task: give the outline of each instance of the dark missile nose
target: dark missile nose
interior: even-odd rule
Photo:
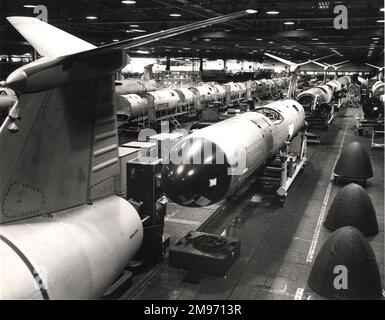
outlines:
[[[169,198],[180,205],[191,207],[201,207],[213,204],[223,199],[230,187],[231,181],[231,176],[228,172],[229,167],[224,152],[219,147],[208,140],[203,138],[191,138],[183,141],[171,150],[169,159],[166,160],[162,170],[162,184],[164,191]]]

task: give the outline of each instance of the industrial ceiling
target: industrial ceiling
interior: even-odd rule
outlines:
[[[4,17],[14,15],[35,16],[33,5],[45,5],[48,9],[48,21],[52,24],[97,45],[130,38],[227,13],[248,9],[258,10],[257,14],[225,24],[189,33],[145,46],[139,52],[153,56],[225,58],[243,58],[257,60],[262,60],[266,51],[294,61],[301,61],[335,52],[354,62],[370,62],[382,64],[384,49],[384,0],[330,0],[326,1],[298,0],[294,1],[284,0],[265,0],[261,1],[241,0],[234,1],[226,0],[143,0],[132,1],[110,0],[0,0],[1,25],[0,30],[0,54],[11,54],[31,52],[30,48],[21,37],[7,22]],[[337,5],[345,5],[348,10],[348,29],[336,30],[333,24],[334,19],[337,15],[333,11]],[[139,53],[132,52],[133,56]]]

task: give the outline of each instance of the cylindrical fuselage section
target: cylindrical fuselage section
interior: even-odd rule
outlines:
[[[246,83],[240,82],[237,83],[237,84],[239,88],[239,97],[241,98],[246,96],[247,88]]]
[[[230,98],[233,99],[238,99],[240,96],[240,90],[241,90],[238,84],[233,82],[230,82],[225,84],[225,86],[227,86],[230,93]]]
[[[207,206],[233,194],[248,177],[270,157],[280,149],[284,143],[292,138],[303,126],[305,115],[303,108],[299,103],[293,100],[284,100],[277,102],[271,103],[258,109],[254,112],[245,113],[196,131],[186,137],[172,149],[170,157],[165,163],[162,172],[162,182],[165,192],[173,201],[186,206]]]
[[[120,95],[139,94],[143,94],[149,91],[150,87],[149,89],[146,85],[145,82],[139,79],[130,79],[126,80],[118,81],[115,82],[115,86],[116,94]]]
[[[140,246],[143,238],[143,230],[140,218],[135,209],[126,201],[116,196],[110,196],[91,205],[86,205],[55,213],[50,216],[39,217],[0,226],[0,299],[96,299],[101,297],[121,273]]]
[[[216,90],[217,100],[222,101],[225,99],[226,95],[226,88],[224,86],[217,84],[213,84],[214,89]]]
[[[121,96],[117,95],[116,97],[117,115],[123,115],[127,117],[127,119],[134,119],[146,115],[148,105],[147,100],[135,94],[125,95]]]
[[[341,84],[340,82],[336,80],[331,80],[333,81],[329,81],[325,84],[328,86],[332,89],[333,92],[336,92],[341,90]]]
[[[178,93],[173,90],[167,89],[163,90],[161,90],[147,93],[145,97],[149,100],[150,107],[154,107],[155,111],[161,111],[170,109],[175,108],[177,107],[180,101],[180,99]]]
[[[314,87],[306,90],[298,95],[296,99],[299,103],[305,107],[305,108],[313,106],[316,98],[317,98],[317,105],[325,104],[329,104],[331,102],[333,95],[332,89],[329,87],[325,85],[321,85],[321,86]]]
[[[215,96],[212,89],[210,90],[209,86],[205,85],[199,85],[201,86],[191,87],[189,88],[196,96],[200,101],[202,104],[206,104],[210,102],[215,100]]]
[[[181,88],[177,89],[174,89],[174,91],[178,93],[180,98],[180,102],[185,105],[192,105],[195,103],[196,97],[192,91],[186,88]]]
[[[351,82],[351,78],[348,76],[341,76],[343,77],[339,77],[337,80],[340,84],[345,86],[345,88],[349,88],[347,87],[349,86]]]

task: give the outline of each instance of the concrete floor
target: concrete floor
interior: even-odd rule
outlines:
[[[230,202],[226,202],[204,209],[184,208],[174,204],[169,204],[166,222],[166,230],[170,235],[173,243],[189,231],[199,229],[206,232],[239,237],[242,248],[240,257],[230,270],[225,278],[205,277],[195,284],[183,281],[188,272],[171,268],[167,264],[167,259],[147,272],[134,277],[134,284],[123,298],[130,299],[206,299],[210,300],[225,299],[324,299],[307,286],[307,279],[316,255],[330,234],[321,224],[333,199],[342,186],[331,183],[331,177],[334,166],[343,146],[353,141],[359,141],[368,152],[372,162],[374,177],[369,180],[366,188],[376,209],[380,233],[369,241],[375,252],[384,285],[384,150],[371,150],[369,138],[356,136],[354,132],[354,115],[360,112],[360,109],[348,109],[337,116],[328,131],[322,134],[321,145],[308,147],[309,161],[305,169],[291,187],[284,208],[264,202],[255,204],[249,200],[256,194],[257,186],[252,186],[237,199]],[[219,207],[221,212],[212,217]]]

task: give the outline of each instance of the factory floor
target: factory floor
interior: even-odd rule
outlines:
[[[322,133],[320,145],[308,146],[308,162],[304,170],[297,178],[291,187],[284,208],[266,201],[258,202],[251,201],[257,190],[253,185],[240,196],[231,202],[226,201],[204,209],[183,208],[175,204],[169,204],[166,220],[166,232],[170,234],[172,244],[191,230],[196,230],[236,237],[241,240],[241,255],[229,271],[226,278],[204,277],[195,283],[186,281],[187,272],[168,267],[167,258],[150,270],[134,277],[133,287],[125,294],[124,299],[212,299],[325,299],[308,287],[307,281],[314,259],[331,232],[323,227],[322,222],[333,199],[342,186],[333,184],[331,180],[333,169],[343,147],[353,141],[359,141],[368,152],[373,166],[374,177],[368,180],[366,189],[371,197],[376,210],[379,227],[379,234],[369,240],[380,268],[382,283],[384,288],[384,150],[371,150],[370,138],[362,137],[355,135],[354,127],[355,123],[354,117],[361,109],[343,108],[335,118],[328,131]]]

